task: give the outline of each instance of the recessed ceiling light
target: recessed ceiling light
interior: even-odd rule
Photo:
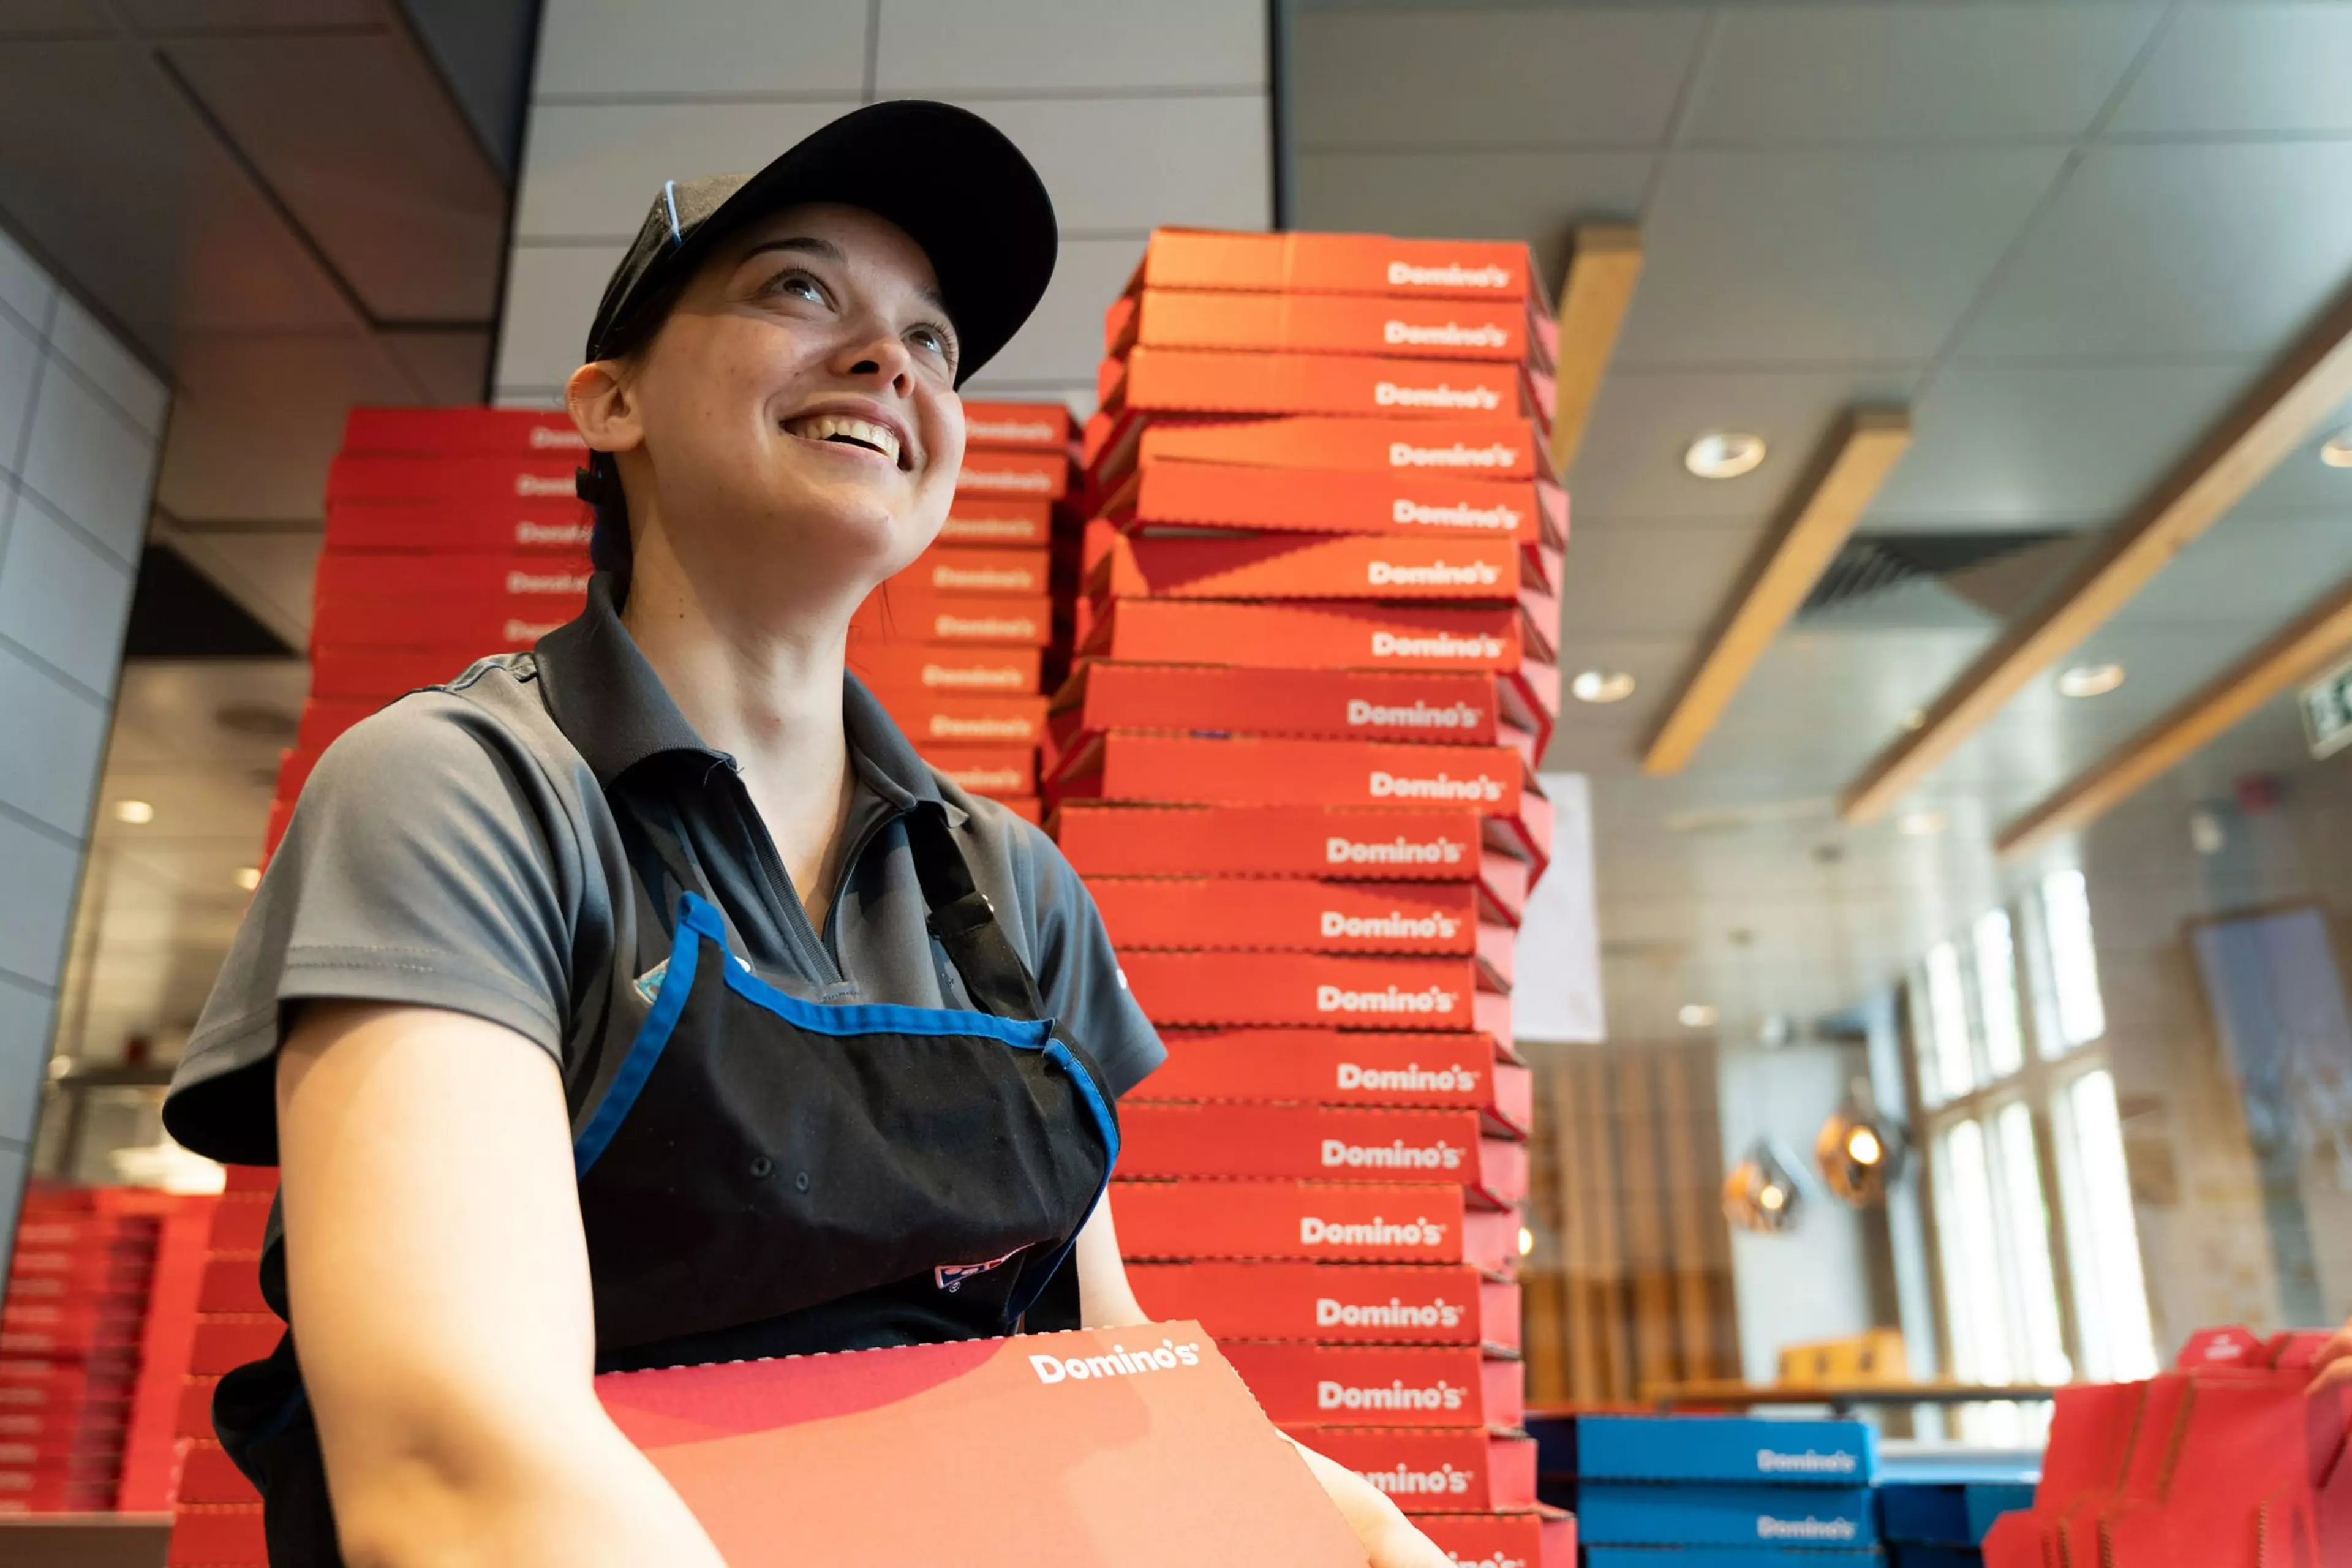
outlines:
[[[2061,694],[2071,698],[2085,698],[2105,694],[2117,689],[2126,679],[2126,670],[2121,664],[2110,662],[2073,667],[2063,671],[2056,679]]]
[[[150,802],[135,799],[121,799],[114,804],[113,812],[117,820],[129,825],[143,825],[152,822],[155,810]]]
[[[240,889],[250,891],[257,888],[261,878],[260,869],[257,867],[245,867],[237,869],[235,875],[236,883]]]
[[[1726,479],[1743,476],[1759,468],[1767,454],[1767,446],[1762,437],[1745,432],[1719,431],[1701,435],[1685,451],[1684,462],[1687,471],[1701,479]]]
[[[1614,703],[1630,696],[1636,688],[1635,678],[1627,672],[1588,669],[1576,674],[1570,684],[1570,693],[1580,701],[1598,704]]]
[[[2338,432],[2323,444],[2319,450],[2320,460],[2328,467],[2342,468],[2352,468],[2352,427]]]
[[[1534,1250],[1536,1237],[1530,1228],[1522,1226],[1518,1232],[1518,1253],[1523,1257],[1529,1255]]]
[[[1901,728],[1906,731],[1915,731],[1924,727],[1926,721],[1926,710],[1921,708],[1914,708],[1907,710],[1901,719]]]
[[[1679,1022],[1686,1027],[1704,1028],[1713,1026],[1717,1021],[1717,1009],[1712,1005],[1693,1003],[1681,1005],[1677,1015]]]
[[[1947,813],[1936,810],[1918,810],[1903,814],[1897,820],[1898,830],[1906,836],[1925,837],[1941,834],[1948,823]]]

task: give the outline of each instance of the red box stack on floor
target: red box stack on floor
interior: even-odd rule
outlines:
[[[1051,828],[1096,895],[1132,991],[1167,1037],[1171,1060],[1126,1102],[1116,1215],[1139,1300],[1155,1316],[1202,1320],[1278,1424],[1380,1485],[1460,1563],[1568,1566],[1574,1524],[1537,1504],[1533,1442],[1524,1435],[1517,1262],[1532,1083],[1509,1043],[1513,929],[1549,851],[1549,815],[1533,770],[1558,710],[1552,640],[1568,509],[1543,456],[1550,401],[1548,313],[1525,245],[1161,230],[1107,321],[1101,406],[1084,437],[1088,500],[1076,667],[1052,704]]]
[[[284,1329],[261,1296],[258,1266],[278,1177],[275,1169],[230,1165],[226,1189],[210,1216],[193,1348],[175,1403],[173,1428],[179,1442],[179,1474],[173,1498],[173,1527],[168,1555],[169,1568],[263,1568],[267,1562],[260,1496],[219,1445],[211,1419],[211,1399],[222,1374],[272,1352]]]
[[[70,1187],[35,1184],[23,1204],[0,1321],[0,1512],[153,1512],[169,1508],[177,1400],[190,1353],[212,1199],[140,1189]]]

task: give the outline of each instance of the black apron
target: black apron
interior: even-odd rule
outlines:
[[[1107,1188],[1119,1138],[1108,1084],[1082,1047],[1058,1036],[1029,973],[972,879],[939,804],[923,802],[903,819],[935,936],[981,1011],[804,1003],[765,984],[730,951],[719,912],[695,890],[679,895],[669,959],[641,984],[658,987],[600,1102],[575,1127],[575,1168],[591,1268],[599,1372],[964,1339],[1076,1325],[1075,1237]],[[289,1331],[271,1357],[227,1374],[215,1396],[214,1421],[231,1456],[263,1492],[273,1568],[339,1564],[322,1462]],[[285,1315],[282,1250],[263,1260],[265,1295]]]

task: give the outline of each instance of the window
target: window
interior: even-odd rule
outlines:
[[[2080,870],[2065,870],[2045,877],[2039,890],[2047,954],[2053,1026],[2043,1031],[2042,1053],[2053,1058],[2103,1037],[2105,1027],[2084,879]]]
[[[1997,909],[1983,915],[1974,925],[1973,939],[1976,977],[1989,1077],[1997,1080],[2013,1075],[2023,1064],[2023,1051],[2015,974],[2016,963],[2010,921],[2006,912]]]
[[[2099,1381],[2122,1381],[2152,1376],[2157,1365],[2113,1077],[2105,1068],[2083,1073],[2062,1091],[2055,1125],[2079,1336],[2084,1374]]]
[[[1958,951],[1953,943],[1942,942],[1929,951],[1924,965],[1928,1029],[1922,1078],[1932,1105],[1969,1092],[1975,1086],[1967,1008]]]

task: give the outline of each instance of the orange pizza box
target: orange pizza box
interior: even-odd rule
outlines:
[[[1123,729],[1492,745],[1512,728],[1534,731],[1538,744],[1550,730],[1551,717],[1527,700],[1522,688],[1485,672],[1298,670],[1270,680],[1258,672],[1202,665],[1150,665],[1091,658],[1074,670],[1053,702],[1056,742],[1066,745],[1082,733]]]
[[[1526,1146],[1516,1140],[1486,1136],[1480,1118],[1473,1111],[1352,1108],[1214,1102],[1139,1101],[1121,1109],[1121,1173],[1136,1180],[1166,1177],[1289,1179],[1465,1185],[1496,1206],[1516,1204],[1527,1194],[1528,1163]]]
[[[166,1568],[259,1568],[268,1561],[262,1504],[258,1503],[189,1503],[175,1510]]]
[[[1483,1030],[1502,1037],[1509,1037],[1509,998],[1492,971],[1475,959],[1332,956],[1284,953],[1212,953],[1121,952],[1120,965],[1138,1002],[1155,1024],[1169,1026],[1270,1026]]]
[[[1512,978],[1515,931],[1500,919],[1482,920],[1475,884],[1423,882],[1396,884],[1188,878],[1105,879],[1091,886],[1113,942],[1120,950],[1207,950],[1361,953],[1389,952],[1475,956],[1507,983]]]
[[[1257,1259],[1359,1262],[1466,1263],[1498,1275],[1515,1267],[1519,1218],[1515,1211],[1475,1207],[1463,1187],[1234,1181],[1134,1182],[1122,1179],[1116,1184],[1113,1204],[1123,1257],[1146,1260]]]
[[[1342,416],[1443,418],[1474,416],[1531,418],[1548,428],[1552,414],[1530,372],[1521,365],[1479,362],[1136,348],[1125,359],[1105,361],[1098,371],[1097,391],[1102,405],[1115,416],[1122,412]]]
[[[1528,300],[1418,300],[1332,294],[1241,292],[1146,288],[1138,295],[1123,298],[1106,319],[1105,353],[1116,357],[1135,347],[1384,355],[1389,357],[1517,362],[1538,355]]]
[[[1527,586],[1547,595],[1555,593],[1559,553],[1539,546],[1521,547],[1507,541],[1277,534],[1174,537],[1112,536],[1087,571],[1087,592],[1098,599],[1150,598],[1366,600],[1511,604]]]
[[[1042,651],[1034,647],[960,647],[860,640],[850,644],[847,668],[877,692],[918,689],[946,695],[1035,694],[1042,678]]]
[[[1533,273],[1531,251],[1524,242],[1405,238],[1378,234],[1274,233],[1160,228],[1154,231],[1127,291],[1167,288],[1274,292],[1342,293],[1482,300],[1538,300],[1543,296]]]
[[[966,398],[963,402],[967,449],[1035,449],[1065,454],[1073,437],[1072,417],[1066,405],[1059,403],[1024,403],[983,401]]]
[[[1431,606],[1334,602],[1264,605],[1214,601],[1119,600],[1105,605],[1076,649],[1083,656],[1131,662],[1223,665],[1254,668],[1337,668],[1492,671],[1517,676],[1531,702],[1551,713],[1558,710],[1558,682],[1549,635],[1516,606]]]
[[[585,593],[517,595],[491,593],[395,595],[320,595],[311,620],[313,646],[383,648],[469,648],[475,658],[528,648],[542,637],[580,615],[585,605]]]
[[[862,645],[923,644],[944,646],[1045,647],[1052,640],[1052,603],[1047,595],[941,597],[918,583],[887,582],[859,606],[851,620],[849,645],[855,658]]]
[[[940,546],[1009,547],[1046,544],[1053,536],[1053,502],[1046,500],[1026,500],[990,495],[958,492],[937,541]]]
[[[1088,468],[1097,486],[1116,487],[1139,466],[1178,463],[1347,472],[1422,479],[1554,480],[1541,433],[1531,418],[1469,417],[1423,418],[1303,416],[1256,418],[1174,417],[1139,413],[1123,417],[1106,415],[1089,432],[1096,451]]]
[[[330,553],[360,552],[496,554],[510,552],[564,555],[585,562],[593,527],[591,510],[574,500],[499,501],[349,501],[328,506],[324,547]]]
[[[481,657],[478,650],[463,647],[432,648],[376,648],[331,644],[313,647],[310,694],[315,698],[369,698],[383,703],[409,691],[454,680]]]
[[[338,456],[331,464],[325,499],[330,507],[347,501],[416,500],[493,502],[554,501],[577,503],[576,477],[582,464],[574,457],[460,455],[442,457],[348,455]]]
[[[190,1445],[184,1462],[177,1496],[181,1501],[194,1503],[253,1503],[260,1500],[258,1492],[215,1440],[198,1439]]]
[[[1481,1513],[1423,1514],[1413,1521],[1459,1568],[1576,1568],[1578,1534],[1575,1516],[1562,1510],[1540,1505],[1524,1510]]]
[[[1125,532],[1160,527],[1221,527],[1278,531],[1465,539],[1497,539],[1563,549],[1568,538],[1569,510],[1566,490],[1546,479],[1512,480],[1413,472],[1332,470],[1174,460],[1145,462],[1106,497],[1099,511]]]
[[[1050,590],[1048,552],[1043,545],[1018,547],[967,547],[933,544],[908,568],[888,580],[887,585],[894,593],[911,586],[923,586],[940,598],[1044,595]]]
[[[1012,497],[1051,501],[1068,493],[1071,464],[1066,451],[991,449],[968,452],[955,483],[958,493],[978,496]]]
[[[1225,1342],[1221,1348],[1272,1419],[1286,1426],[1461,1427],[1508,1430],[1518,1428],[1524,1416],[1524,1366],[1517,1360],[1486,1356],[1475,1347],[1428,1346],[1328,1346],[1276,1342]]]
[[[606,1374],[596,1379],[597,1394],[616,1426],[659,1469],[734,1568],[794,1568],[814,1563],[961,1563],[974,1568],[1025,1568],[1042,1562],[1078,1568],[1190,1568],[1203,1563],[1287,1568],[1362,1568],[1365,1554],[1306,1466],[1272,1428],[1227,1360],[1194,1322],[1170,1323]]]
[[[1507,746],[1438,747],[1381,742],[1331,742],[1268,737],[1217,738],[1113,731],[1090,737],[1058,762],[1049,786],[1057,796],[1159,805],[1234,805],[1381,806],[1468,805],[1481,814],[1490,846],[1540,865],[1549,858],[1550,808],[1522,753]]]
[[[1292,1426],[1285,1429],[1307,1447],[1363,1476],[1410,1515],[1486,1512],[1515,1516],[1537,1508],[1537,1440],[1521,1434],[1499,1434],[1461,1429],[1419,1429],[1387,1426],[1355,1427]],[[1467,1568],[1488,1568],[1478,1557],[1457,1558]],[[1574,1568],[1572,1554],[1558,1568]],[[1425,1530],[1429,1521],[1415,1520]]]
[[[1520,1342],[1520,1289],[1514,1281],[1490,1278],[1470,1266],[1213,1261],[1178,1264],[1137,1263],[1128,1272],[1139,1298],[1152,1315],[1196,1319],[1218,1339],[1361,1343],[1444,1343],[1517,1351]]]
[[[1317,807],[1226,806],[1160,808],[1069,799],[1057,806],[1051,826],[1062,851],[1084,877],[1203,875],[1381,880],[1475,881],[1483,900],[1514,923],[1524,906],[1529,878],[1526,863],[1485,849],[1481,819],[1467,808],[1351,810]]]
[[[1532,1126],[1532,1075],[1507,1044],[1479,1033],[1275,1029],[1166,1030],[1167,1060],[1129,1096],[1133,1100],[1273,1101],[1355,1106],[1423,1106],[1476,1110],[1490,1131],[1523,1136]]]
[[[913,689],[877,688],[874,693],[919,751],[941,743],[984,746],[993,749],[1034,746],[1044,734],[1046,699],[1040,695],[959,695]]]
[[[559,410],[467,407],[355,407],[348,415],[341,451],[353,455],[426,457],[464,456],[574,455],[584,463],[587,445],[567,414]]]
[[[1033,747],[949,746],[928,744],[920,748],[925,761],[966,792],[1007,801],[1022,798],[1034,799],[1036,784],[1035,753]]]

